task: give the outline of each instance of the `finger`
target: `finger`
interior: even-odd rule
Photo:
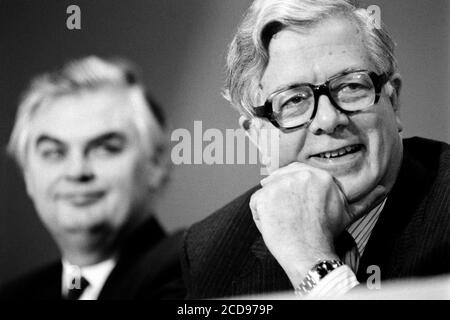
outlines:
[[[258,230],[261,232],[261,223],[259,214],[257,208],[258,204],[257,203],[259,194],[259,190],[253,194],[250,200],[249,205],[249,206],[251,210],[253,220]]]
[[[252,214],[254,220],[257,221],[259,220],[259,218],[257,210],[257,199],[259,192],[259,190],[252,195],[250,199],[249,206],[251,210]]]
[[[282,176],[288,174],[292,174],[301,170],[306,170],[308,169],[315,170],[315,168],[309,166],[299,162],[294,162],[284,167],[278,169],[273,172],[267,177],[261,180],[260,183],[263,186],[274,181],[278,179]]]
[[[332,175],[333,180],[336,185],[343,204],[345,209],[345,211],[347,214],[347,218],[345,222],[345,226],[347,226],[352,222],[356,220],[352,208],[350,208],[349,203],[345,194],[343,186],[340,181],[333,176]]]

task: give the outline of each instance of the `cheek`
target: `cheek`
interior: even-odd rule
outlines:
[[[389,109],[385,109],[376,119],[370,129],[368,129],[369,133],[378,138],[379,147],[380,151],[385,151],[391,148],[392,146],[399,137],[396,123],[396,119],[395,115],[393,111]],[[390,106],[385,108],[391,108]]]
[[[32,165],[28,170],[26,178],[27,190],[30,196],[35,200],[40,201],[44,200],[48,201],[48,199],[53,197],[57,187],[58,183],[61,179],[62,175],[58,166],[40,165]]]
[[[40,168],[40,170],[34,172],[27,177],[27,191],[34,205],[37,214],[42,222],[51,230],[55,230],[59,224],[58,221],[58,212],[60,212],[59,203],[54,196],[57,189],[59,179],[57,174],[55,174],[53,170],[44,170],[44,168]],[[39,174],[35,173],[39,171]]]
[[[107,164],[103,162],[102,170],[97,172],[97,183],[105,187],[109,190],[108,195],[102,205],[98,209],[102,214],[104,219],[108,220],[108,223],[117,227],[121,227],[130,216],[133,211],[141,205],[138,199],[142,198],[138,193],[143,189],[139,185],[143,175],[138,163],[132,158],[115,159]]]
[[[289,133],[283,133],[280,131],[279,141],[280,147],[280,168],[296,161],[304,162],[304,157],[302,151],[306,149],[304,147],[307,142],[306,139],[306,134],[305,130],[300,130]]]
[[[367,141],[367,143],[369,150],[368,164],[377,176],[382,175],[389,165],[391,156],[396,146],[399,137],[396,125],[394,112],[388,109],[384,109],[383,112],[377,113],[372,117],[368,117],[365,121],[361,122],[359,127],[360,131]],[[389,106],[384,107],[389,109]]]
[[[103,167],[103,174],[99,174],[99,180],[104,180],[101,182],[109,185],[111,189],[115,191],[116,198],[123,199],[120,201],[130,201],[139,194],[145,185],[145,176],[144,167],[141,161],[134,157],[126,157],[114,163],[112,163],[107,167]]]

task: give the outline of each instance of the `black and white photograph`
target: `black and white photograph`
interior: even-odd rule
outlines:
[[[163,318],[186,319],[252,317],[266,319],[307,304],[311,300],[450,300],[450,1],[444,0],[193,0],[0,0],[0,265],[0,301],[125,300],[172,301]]]

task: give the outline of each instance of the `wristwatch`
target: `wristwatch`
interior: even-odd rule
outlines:
[[[305,278],[295,289],[296,294],[303,296],[307,295],[318,283],[318,282],[328,274],[340,266],[344,265],[343,261],[337,260],[321,260],[316,263],[310,271],[309,270]]]

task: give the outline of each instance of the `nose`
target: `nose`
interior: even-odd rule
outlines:
[[[319,98],[316,114],[308,129],[313,133],[317,135],[322,134],[330,134],[348,125],[349,120],[348,116],[337,109],[333,105],[329,99],[326,95],[321,95]]]
[[[94,173],[89,159],[85,155],[81,154],[72,154],[68,161],[66,169],[66,178],[71,181],[84,182],[88,182],[94,178]]]

